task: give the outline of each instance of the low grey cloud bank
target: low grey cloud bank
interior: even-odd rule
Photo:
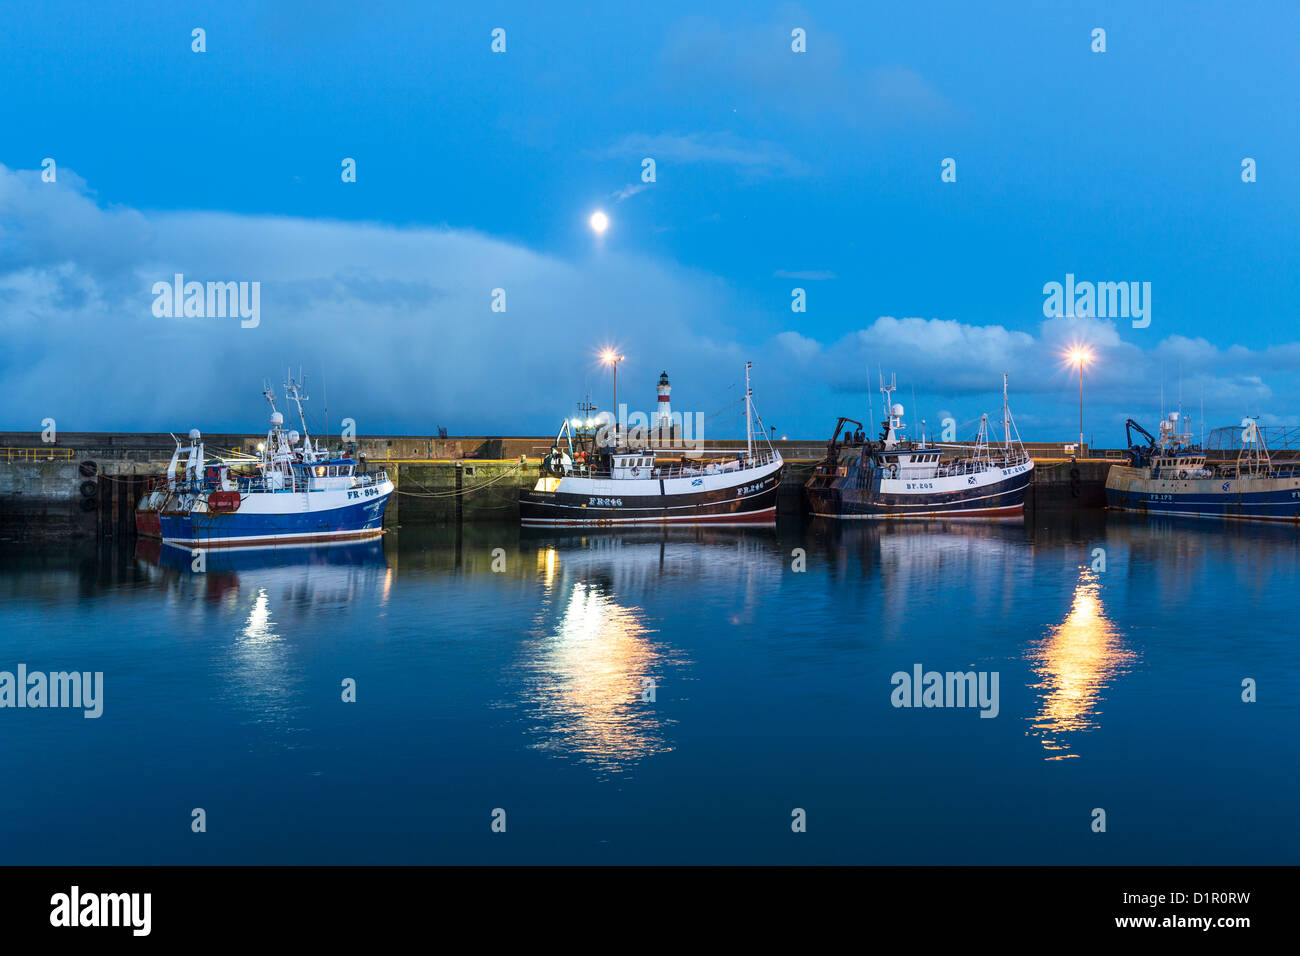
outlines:
[[[428,433],[443,424],[454,434],[547,433],[590,390],[599,406],[609,405],[611,381],[594,357],[603,344],[616,344],[629,358],[619,370],[619,399],[633,409],[652,409],[658,371],[668,368],[674,380],[674,407],[709,414],[741,397],[742,362],[754,359],[758,407],[779,432],[819,438],[837,414],[864,415],[878,364],[934,406],[952,406],[959,419],[991,405],[1008,370],[1019,421],[1056,437],[1073,428],[1075,380],[1059,354],[1071,341],[1086,340],[1100,356],[1087,378],[1089,415],[1099,433],[1158,408],[1161,370],[1171,407],[1180,371],[1189,407],[1205,388],[1208,408],[1228,425],[1249,411],[1267,422],[1289,420],[1277,396],[1292,386],[1300,342],[1255,350],[1144,330],[1131,333],[1104,319],[1044,320],[1029,331],[943,319],[880,317],[833,341],[822,340],[811,316],[790,314],[785,299],[758,305],[745,301],[722,279],[648,258],[606,253],[572,262],[474,231],[207,212],[152,212],[105,204],[70,170],[62,169],[57,184],[42,183],[37,172],[0,169],[0,394],[4,395],[0,427],[37,431],[43,418],[54,417],[62,430],[259,430],[264,417],[259,387],[264,376],[278,384],[286,366],[302,363],[314,379],[312,411],[323,413],[322,368],[327,378],[333,431],[344,416],[356,419],[359,431]],[[179,273],[187,280],[261,283],[260,323],[243,329],[238,318],[160,318],[153,313],[152,286]],[[492,311],[497,289],[504,290],[505,312]]]

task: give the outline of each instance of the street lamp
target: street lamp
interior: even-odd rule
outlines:
[[[617,373],[618,363],[624,360],[625,356],[618,354],[612,349],[606,348],[601,356],[601,361],[613,367],[613,373],[614,403],[613,402],[615,443],[617,446],[618,436],[618,411],[619,407],[617,401]]]
[[[1085,365],[1095,359],[1093,354],[1086,346],[1074,345],[1069,350],[1067,357],[1070,364],[1077,364],[1079,369],[1079,415],[1080,427],[1078,448],[1081,455],[1083,444],[1083,373]]]

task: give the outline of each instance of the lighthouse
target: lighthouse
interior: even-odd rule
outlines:
[[[657,388],[657,408],[656,417],[651,426],[656,429],[671,429],[671,417],[670,400],[671,386],[665,370],[661,375]]]

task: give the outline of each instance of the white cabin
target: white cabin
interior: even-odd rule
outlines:
[[[649,478],[653,476],[654,462],[654,455],[649,452],[636,452],[634,453],[620,453],[612,456],[611,467],[611,478],[616,479]]]

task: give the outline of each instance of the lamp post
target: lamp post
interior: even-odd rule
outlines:
[[[1080,427],[1078,448],[1080,453],[1082,452],[1084,431],[1083,426],[1083,374],[1085,365],[1093,360],[1093,355],[1086,347],[1074,346],[1068,354],[1070,362],[1078,365],[1079,371],[1079,427]]]
[[[613,373],[614,405],[613,403],[615,444],[617,447],[618,439],[618,419],[617,386],[617,372],[618,364],[624,360],[625,356],[618,354],[613,349],[606,349],[601,356],[603,362],[613,366]]]

